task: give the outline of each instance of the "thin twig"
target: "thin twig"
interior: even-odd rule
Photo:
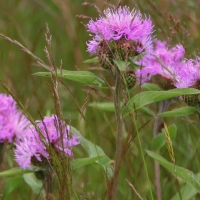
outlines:
[[[134,192],[140,200],[144,200],[143,199],[140,195],[132,184],[126,179],[125,179]]]

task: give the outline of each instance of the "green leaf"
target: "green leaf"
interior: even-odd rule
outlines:
[[[144,106],[144,107],[139,108],[138,111],[139,112],[149,116],[154,117],[155,115],[155,114],[152,110],[147,107]]]
[[[34,173],[30,173],[28,174],[24,174],[23,177],[25,181],[31,188],[36,194],[44,194],[43,183],[44,182],[40,180],[35,177]]]
[[[63,70],[60,72],[59,68],[57,71],[57,76],[61,78],[70,80],[86,84],[91,85],[97,87],[107,88],[107,86],[104,81],[93,73],[88,71],[75,71]],[[36,72],[38,73],[34,73],[33,75],[46,77],[50,77],[51,75],[51,73],[49,72]]]
[[[199,153],[200,153],[200,137],[197,142],[197,146],[196,147]]]
[[[89,103],[88,106],[99,109],[103,111],[115,112],[113,111],[115,111],[114,104],[115,103],[109,102],[91,102],[93,103]],[[146,107],[142,107],[138,109],[138,112],[151,116],[155,116],[155,113],[150,109]],[[122,105],[123,105],[122,101],[121,104]]]
[[[156,153],[151,151],[147,151],[148,155],[156,160],[164,167],[173,174],[175,175],[175,170],[178,177],[184,181],[192,187],[199,191],[200,191],[200,176],[198,175],[194,175],[192,171],[190,171],[187,169],[181,167],[175,166],[171,163],[161,156],[157,154]]]
[[[164,112],[157,115],[157,116],[166,117],[182,116],[186,116],[192,114],[199,114],[198,110],[193,107],[183,107],[181,108],[176,108],[170,111]]]
[[[200,90],[199,90],[192,88],[178,88],[174,89],[166,91],[148,91],[140,93],[136,95],[132,98],[130,99],[125,108],[123,108],[122,113],[124,115],[128,114],[128,112],[133,112],[134,110],[149,104],[152,103],[176,97],[183,95],[194,94],[199,94],[200,92]]]
[[[14,168],[4,171],[0,173],[0,177],[7,177],[11,176],[20,175],[28,173],[32,173],[34,171],[32,170],[22,170],[18,167]]]
[[[107,111],[114,112],[115,111],[114,104],[115,103],[109,102],[91,102],[93,103],[89,103],[88,106],[99,109],[103,111]]]
[[[198,190],[197,190],[193,187],[191,187],[191,186],[187,184],[183,186],[180,191],[182,199],[183,200],[191,200],[191,198],[195,196],[198,192]],[[180,197],[178,191],[177,194],[170,200],[180,200]]]
[[[95,58],[85,60],[83,63],[89,64],[92,63],[98,63],[99,62],[99,58],[97,57],[93,57]]]
[[[94,144],[88,140],[82,137],[82,136],[78,130],[77,130],[73,127],[71,127],[71,130],[72,134],[76,134],[76,135],[80,136],[79,140],[82,146],[89,156],[89,157],[94,158],[101,156],[103,157],[96,161],[94,161],[98,164],[104,169],[105,173],[107,173],[108,177],[111,178],[113,174],[113,169],[110,164],[113,161],[108,157],[107,157],[103,150],[97,145]]]
[[[113,61],[117,67],[118,67],[120,71],[125,71],[129,65],[130,64],[128,61],[128,63],[124,61],[120,60],[113,60]]]
[[[20,187],[23,187],[24,181],[22,177],[16,177],[12,178],[6,179],[5,185],[4,186],[2,200],[4,200],[8,199],[9,195],[15,190]]]
[[[84,158],[79,159],[75,159],[73,162],[73,168],[74,170],[84,166],[87,165],[91,164],[100,159],[104,157],[100,156],[97,156],[99,157]]]
[[[175,140],[177,132],[177,126],[174,124],[173,124],[169,126],[168,129],[169,134],[172,141]]]
[[[165,146],[166,142],[165,137],[163,133],[158,134],[153,140],[152,145],[153,150],[156,151],[160,150],[161,148]]]
[[[142,85],[142,88],[149,91],[161,91],[162,90],[158,85],[151,83],[146,83]]]
[[[158,134],[154,139],[152,143],[152,148],[156,151],[157,151],[164,147],[166,144],[165,134],[164,133],[162,129],[162,133]],[[177,128],[175,124],[173,124],[169,126],[168,129],[169,134],[172,141],[175,140],[177,132]]]
[[[136,56],[128,58],[133,62],[135,62],[140,60],[146,53],[144,53],[146,52],[142,53]]]
[[[135,69],[140,69],[144,67],[144,66],[139,65],[135,63],[135,62],[140,60],[145,54],[146,53],[143,53],[139,54],[140,55],[134,57],[130,57],[129,60],[131,64],[130,66],[131,66]]]

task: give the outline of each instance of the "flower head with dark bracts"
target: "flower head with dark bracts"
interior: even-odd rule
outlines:
[[[12,96],[4,94],[0,94],[0,143],[7,141],[10,143],[14,141],[12,140],[16,137],[18,137],[24,133],[29,125],[30,124],[26,117],[23,115],[22,111],[18,110],[17,107],[15,100],[12,97]]]
[[[37,127],[38,128],[32,127],[28,130],[23,138],[19,138],[16,144],[15,154],[16,160],[22,169],[31,168],[31,164],[34,165],[38,165],[39,162],[45,162],[50,159],[50,156],[47,149],[50,145],[58,151],[62,151],[66,153],[66,155],[73,158],[72,147],[81,143],[78,140],[79,136],[70,134],[70,126],[66,125],[65,126],[65,122],[60,120],[55,114],[50,117],[46,117],[42,120],[36,121]]]
[[[149,52],[151,51],[151,46],[152,40],[151,36],[153,29],[152,21],[148,18],[146,16],[142,17],[142,14],[138,11],[134,9],[131,11],[127,6],[123,7],[118,7],[120,8],[114,9],[109,8],[104,11],[105,16],[102,16],[95,21],[91,19],[87,26],[88,27],[88,31],[92,33],[93,37],[88,44],[88,52],[95,55],[98,51],[100,45],[103,41],[107,42],[112,41],[120,41],[121,38],[125,41],[134,41],[134,46],[136,52],[140,53],[144,51]]]
[[[104,15],[95,20],[91,20],[87,25],[88,30],[91,34],[92,38],[87,44],[88,48],[87,51],[93,55],[96,55],[99,59],[100,65],[111,73],[114,64],[114,60],[118,60],[127,61],[130,57],[134,57],[142,53],[147,54],[151,53],[152,49],[152,41],[153,25],[151,20],[147,17],[142,15],[139,10],[133,9],[131,12],[128,6],[122,7],[121,6],[115,9],[109,8],[104,11]],[[126,70],[129,70],[128,65]],[[135,79],[133,76],[134,81],[135,83]],[[133,83],[130,84],[133,85]]]
[[[192,87],[193,88],[200,89],[200,57],[196,57],[196,59],[184,59],[182,63],[182,65],[177,72],[178,80],[180,80],[176,82],[175,85],[178,88],[188,88]]]
[[[198,57],[195,58],[197,59],[188,59],[190,60],[184,59],[183,63],[182,61],[182,65],[179,69],[177,73],[177,80],[174,85],[178,88],[193,88],[200,89],[200,58]],[[199,100],[198,95],[184,95],[183,98],[186,103],[190,106],[195,106],[200,105],[200,101]]]
[[[156,41],[155,44],[154,48],[151,55],[146,55],[138,62],[136,63],[139,65],[144,66],[141,70],[137,70],[136,72],[138,79],[140,76],[141,80],[141,83],[147,82],[150,81],[150,80],[152,76],[156,76],[157,79],[159,79],[159,82],[167,83],[167,87],[164,88],[169,89],[171,88],[178,79],[177,75],[178,71],[182,68],[184,56],[185,51],[183,46],[181,45],[176,45],[176,46],[172,48],[168,48],[167,44],[166,42]]]

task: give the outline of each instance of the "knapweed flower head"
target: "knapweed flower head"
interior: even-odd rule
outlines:
[[[31,168],[31,164],[34,165],[38,165],[38,161],[45,163],[50,159],[50,155],[48,151],[49,146],[55,149],[59,152],[60,151],[64,152],[69,157],[73,158],[72,147],[81,143],[78,140],[79,136],[70,134],[70,126],[66,125],[65,122],[60,120],[55,114],[50,117],[46,117],[42,120],[36,121],[37,127],[32,127],[26,132],[25,136],[17,141],[16,144],[15,154],[16,160],[22,169]]]
[[[123,7],[119,6],[121,7],[115,9],[109,8],[104,11],[104,15],[95,20],[91,20],[87,25],[88,30],[91,34],[92,38],[87,44],[88,48],[87,51],[90,53],[98,56],[101,62],[106,62],[107,58],[107,65],[109,65],[109,61],[112,65],[112,59],[115,59],[117,57],[122,60],[127,60],[127,57],[133,57],[143,52],[150,53],[152,49],[152,39],[151,35],[153,31],[153,27],[152,22],[148,17],[142,15],[139,10],[133,9],[131,12],[128,6]]]
[[[200,89],[200,57],[196,57],[196,59],[184,59],[181,66],[177,72],[178,79],[177,80],[175,84],[176,87],[179,88],[193,88]]]
[[[16,137],[18,137],[21,135],[25,132],[27,128],[30,123],[20,110],[17,109],[17,106],[15,101],[12,97],[12,96],[4,94],[0,94],[0,143],[7,141],[10,143],[14,141],[12,140]]]
[[[200,89],[200,58],[198,57],[195,58],[197,59],[188,59],[190,60],[184,59],[183,63],[182,61],[182,65],[179,69],[177,73],[177,77],[176,81],[174,85],[178,88],[193,88]],[[185,95],[184,94],[183,99],[189,106],[193,106],[195,107],[200,105],[200,101],[199,100],[198,95],[194,94],[196,95]]]
[[[183,46],[181,45],[176,45],[176,46],[172,48],[168,48],[167,43],[165,42],[159,41],[155,41],[155,45],[151,55],[146,55],[142,57],[142,59],[136,64],[143,66],[142,70],[137,70],[136,72],[138,79],[140,76],[141,80],[141,83],[148,82],[151,78],[151,77],[156,75],[161,78],[167,80],[171,81],[171,85],[178,78],[176,74],[182,66],[182,64],[184,57],[185,50]]]

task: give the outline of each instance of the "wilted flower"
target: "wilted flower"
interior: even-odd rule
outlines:
[[[151,55],[145,55],[137,64],[144,66],[141,70],[137,70],[136,72],[137,76],[141,78],[142,79],[141,81],[142,83],[146,82],[150,80],[152,76],[159,75],[163,78],[165,79],[173,82],[175,79],[177,71],[182,65],[181,61],[182,62],[184,55],[185,51],[183,46],[181,45],[177,45],[171,49],[167,47],[167,43],[166,42],[156,41],[155,44],[154,48]]]
[[[25,132],[27,128],[30,123],[20,110],[17,109],[17,106],[15,101],[12,97],[12,96],[4,94],[0,94],[0,143],[2,143],[6,141],[6,140],[10,143],[12,142],[15,136],[19,136]]]
[[[29,169],[31,164],[35,165],[35,163],[39,161],[41,162],[46,161],[50,159],[50,156],[48,150],[48,148],[51,144],[51,147],[64,152],[68,155],[67,156],[73,157],[72,148],[72,147],[77,145],[81,143],[76,139],[80,138],[76,135],[72,135],[70,132],[70,126],[66,125],[65,126],[65,122],[60,120],[56,115],[52,115],[51,117],[46,117],[42,120],[36,121],[37,127],[38,128],[32,127],[30,127],[30,128],[25,135],[25,137],[17,141],[16,144],[15,154],[16,160],[20,166],[24,169],[28,167],[29,167]]]
[[[101,65],[105,68],[109,68],[109,65],[112,64],[113,59],[117,58],[122,60],[126,60],[130,57],[133,57],[143,52],[147,53],[151,52],[152,48],[152,39],[151,35],[153,31],[153,26],[151,20],[145,16],[143,17],[140,12],[134,9],[131,11],[127,6],[121,7],[114,9],[109,8],[104,11],[104,16],[100,16],[98,20],[91,20],[87,25],[88,31],[92,33],[93,38],[87,43],[88,49],[86,50],[90,53],[98,56],[100,60]]]

